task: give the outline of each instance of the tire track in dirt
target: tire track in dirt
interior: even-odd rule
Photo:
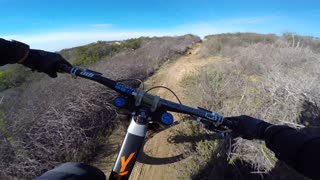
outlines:
[[[156,134],[146,142],[143,151],[140,155],[130,178],[132,180],[145,180],[150,179],[154,180],[167,179],[176,179],[179,175],[177,168],[184,160],[182,159],[183,153],[174,143],[170,143],[167,139],[175,133],[174,129],[179,128],[180,124],[176,126],[166,129]],[[186,76],[192,73],[197,73],[199,68],[212,63],[222,60],[220,57],[215,57],[203,58],[200,54],[201,44],[197,43],[185,56],[180,57],[176,61],[165,64],[161,68],[157,73],[148,79],[145,83],[147,87],[151,87],[157,85],[165,86],[173,90],[181,100],[183,102],[187,102],[187,97],[183,94],[184,89],[181,83]],[[162,98],[174,101],[177,101],[173,95],[168,91],[164,89],[159,89],[152,91],[152,93],[158,95]],[[179,121],[181,119],[175,113],[175,121]]]
[[[184,163],[183,153],[180,147],[176,144],[169,142],[168,138],[175,135],[175,128],[181,128],[181,124],[176,125],[178,126],[171,127],[160,132],[151,137],[147,138],[143,151],[139,154],[138,161],[135,166],[130,178],[132,180],[150,180],[175,179],[179,176],[179,172],[177,171],[177,167]],[[169,61],[163,65],[156,73],[145,82],[146,86],[149,87],[160,85],[165,86],[171,89],[175,92],[182,102],[188,102],[188,98],[184,94],[184,89],[182,84],[181,86],[181,81],[188,75],[192,73],[197,73],[200,67],[223,60],[221,57],[212,57],[204,58],[200,55],[201,47],[201,43],[197,43],[183,56],[171,62]],[[100,150],[96,159],[92,164],[102,170],[108,178],[113,166],[114,162],[116,158],[125,134],[126,129],[123,127],[117,127],[110,135],[105,145]],[[169,91],[162,89],[157,89],[150,92],[160,96],[165,99],[171,100],[176,102],[177,101],[173,95]],[[180,116],[174,114],[176,123],[180,121]]]

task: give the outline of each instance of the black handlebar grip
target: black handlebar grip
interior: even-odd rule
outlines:
[[[70,73],[72,68],[74,67],[71,67],[65,64],[57,64],[56,68],[57,70],[57,72],[64,73]]]

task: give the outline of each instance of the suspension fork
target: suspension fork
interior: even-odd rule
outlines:
[[[109,179],[116,180],[127,180],[129,177],[133,169],[134,165],[136,161],[141,148],[143,145],[144,141],[147,131],[148,124],[148,120],[147,116],[141,116],[141,114],[137,115],[132,115],[129,127],[128,126],[127,132],[118,155],[112,171],[110,175]],[[144,111],[142,115],[145,115]]]

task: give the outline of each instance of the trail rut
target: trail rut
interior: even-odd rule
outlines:
[[[139,162],[137,162],[130,178],[132,180],[144,180],[150,179],[154,180],[167,179],[176,179],[178,175],[177,167],[184,161],[185,156],[182,151],[178,149],[176,144],[168,142],[168,138],[175,134],[174,128],[178,128],[180,126],[179,125],[167,129],[156,134],[146,142],[142,155],[140,153]],[[220,60],[218,57],[202,58],[199,53],[202,45],[199,43],[194,46],[186,55],[181,57],[174,62],[165,64],[159,71],[145,82],[148,87],[158,85],[165,86],[173,90],[181,100],[183,102],[188,102],[187,98],[184,93],[184,88],[181,83],[184,78],[191,73],[196,73],[198,69],[210,63]],[[152,92],[168,100],[177,101],[173,95],[168,91],[164,89],[160,89]],[[175,114],[175,121],[179,121],[180,117]]]
[[[152,137],[147,139],[143,151],[139,154],[138,161],[135,166],[130,178],[132,180],[149,180],[175,179],[180,175],[176,168],[183,163],[186,157],[177,145],[168,141],[169,137],[175,134],[174,128],[179,128],[180,124],[169,128],[157,133]],[[158,85],[165,86],[173,90],[181,100],[183,102],[187,102],[188,100],[184,93],[184,88],[181,83],[185,76],[189,75],[191,73],[196,73],[198,69],[208,64],[219,61],[223,58],[215,57],[204,58],[200,55],[201,43],[197,43],[185,55],[172,62],[168,62],[162,66],[160,70],[156,72],[153,76],[148,79],[145,83],[147,87],[158,86]],[[113,131],[108,142],[111,146],[104,148],[108,148],[108,152],[104,153],[104,155],[100,155],[99,160],[94,164],[105,172],[106,176],[108,177],[115,159],[117,151],[120,146],[125,133],[124,129]],[[164,89],[158,89],[151,91],[154,94],[158,95],[162,98],[174,101],[177,101],[173,95],[168,91]],[[180,121],[180,117],[175,114],[174,115],[176,123]]]

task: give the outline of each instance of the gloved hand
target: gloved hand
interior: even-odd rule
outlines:
[[[93,166],[87,164],[74,162],[67,162],[53,169],[46,172],[42,175],[39,177],[35,178],[35,180],[84,180],[88,179],[93,180],[106,180],[105,174],[99,169]]]
[[[225,117],[225,120],[228,121],[229,125],[229,129],[230,128],[241,136],[246,139],[252,140],[253,139],[263,139],[263,136],[266,129],[270,126],[272,126],[272,124],[271,124],[259,119],[256,119],[252,117],[244,115],[240,115],[242,116],[229,117]]]
[[[29,50],[29,54],[27,58],[22,64],[34,70],[36,70],[39,72],[43,72],[47,74],[51,77],[53,78],[57,77],[57,65],[60,64],[64,64],[68,66],[71,66],[71,64],[64,59],[60,54],[48,52],[40,50],[36,50],[33,49]]]

